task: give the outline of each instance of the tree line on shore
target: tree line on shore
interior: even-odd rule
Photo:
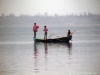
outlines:
[[[64,23],[68,22],[67,23],[69,22],[72,23],[70,22],[79,23],[77,24],[82,23],[91,23],[91,24],[95,23],[99,23],[100,25],[100,15],[99,14],[95,14],[89,13],[88,14],[84,13],[85,14],[75,15],[74,14],[63,16],[65,15],[61,16],[60,16],[56,14],[54,16],[44,15],[43,16],[39,15],[31,16],[25,15],[15,16],[14,14],[10,14],[7,16],[6,17],[3,13],[0,17],[0,24],[3,23],[9,23],[7,24],[12,23],[32,23],[36,22],[39,23],[43,23],[47,24],[50,23],[48,24],[52,23],[51,24],[56,23],[60,24],[58,23]]]

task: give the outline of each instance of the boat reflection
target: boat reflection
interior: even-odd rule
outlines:
[[[58,47],[63,46],[68,50],[68,54],[71,54],[72,44],[71,42],[67,43],[63,42],[65,43],[48,43],[49,46],[53,46]]]
[[[44,66],[46,71],[48,69],[49,62],[48,61],[49,61],[49,59],[52,59],[50,57],[52,54],[47,53],[54,49],[54,46],[55,48],[59,47],[62,50],[62,53],[64,48],[64,51],[68,52],[68,57],[67,56],[68,60],[71,60],[71,49],[72,49],[72,43],[69,42],[69,43],[36,43],[34,42],[34,70],[35,72],[39,72],[39,69],[40,69],[39,65],[41,61],[40,59],[41,57],[40,56],[42,54],[42,62],[44,62]],[[69,65],[71,62],[67,62]],[[45,58],[43,58],[43,55]],[[43,61],[44,59],[45,61]],[[57,49],[56,49],[57,50]],[[50,50],[50,51],[49,50]],[[42,52],[42,53],[41,52]],[[49,56],[49,57],[48,56]]]
[[[40,45],[40,46],[44,45],[45,55],[49,54],[48,53],[48,47],[46,46],[53,46],[58,47],[59,46],[63,46],[67,48],[68,51],[69,49],[69,54],[70,54],[72,47],[72,43],[71,42],[67,43],[40,43],[36,42],[38,43],[34,42],[34,52],[36,57],[38,52],[37,51],[37,47],[35,46]]]

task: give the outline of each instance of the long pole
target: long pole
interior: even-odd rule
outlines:
[[[73,34],[76,30],[72,33]]]

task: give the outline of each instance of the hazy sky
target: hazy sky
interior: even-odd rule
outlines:
[[[99,13],[100,15],[100,0],[0,0],[0,15],[3,13],[7,15],[11,13],[14,13],[16,15],[24,14],[25,15],[39,15],[37,14],[43,15],[44,13],[48,13],[48,15],[52,15],[56,14],[61,15],[71,14],[72,13],[77,14],[85,12],[87,13],[88,12],[95,13]]]

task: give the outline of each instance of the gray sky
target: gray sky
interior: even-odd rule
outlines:
[[[48,13],[48,15],[52,15],[56,14],[60,15],[73,14],[71,13],[76,14],[77,14],[85,12],[87,13],[88,12],[95,13],[99,13],[100,15],[100,0],[0,0],[0,16],[3,12],[6,16],[7,15],[11,13],[14,13],[16,15],[24,14],[25,15],[44,15],[44,13]]]

